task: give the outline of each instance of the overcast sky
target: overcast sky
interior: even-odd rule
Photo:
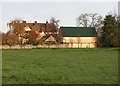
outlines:
[[[8,28],[7,27],[7,22],[8,22],[13,19],[18,18],[26,20],[28,22],[32,22],[36,21],[44,23],[47,19],[49,21],[51,17],[55,17],[55,18],[60,20],[60,26],[76,26],[76,19],[80,14],[85,13],[97,13],[103,16],[103,17],[109,13],[107,12],[111,12],[110,11],[118,13],[118,1],[120,0],[114,0],[114,3],[113,0],[100,0],[99,2],[94,0],[89,0],[89,3],[88,0],[84,0],[84,2],[81,1],[83,0],[69,0],[69,3],[68,0],[49,0],[49,3],[48,0],[34,0],[34,3],[33,0],[4,0],[4,3],[3,0],[0,4],[0,21],[2,21],[2,25],[0,22],[0,31],[5,32],[6,32],[10,29]]]

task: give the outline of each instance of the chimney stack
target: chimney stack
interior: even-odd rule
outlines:
[[[23,21],[23,23],[26,23],[26,21]]]
[[[45,29],[48,29],[48,21],[46,19],[46,25]]]
[[[37,23],[37,21],[34,22]]]

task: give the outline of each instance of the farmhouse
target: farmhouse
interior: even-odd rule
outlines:
[[[28,23],[25,21],[20,21],[22,22],[18,21],[14,21],[16,22],[9,23],[10,27],[10,31],[13,31],[13,32],[15,34],[20,35],[16,33],[14,31],[16,31],[17,30],[18,32],[17,28],[18,30],[18,27],[20,32],[27,35],[27,33],[32,32],[36,32],[34,33],[38,34],[37,40],[38,38],[38,40],[42,39],[44,41],[48,41],[46,42],[51,41],[57,42],[56,41],[54,37],[56,37],[57,31],[57,27],[53,24],[55,23],[49,23],[47,20],[46,23],[39,23],[36,21],[33,23]],[[24,38],[22,42],[23,43],[27,41],[28,40]],[[19,36],[19,40],[22,38]]]
[[[11,23],[9,23],[10,29],[12,31],[17,28],[23,27],[22,28],[23,30],[28,31],[33,31],[40,32],[51,33],[52,31],[52,33],[57,31],[56,28],[56,27],[53,23],[49,23],[47,20],[46,23],[39,23],[36,21],[33,23],[28,23],[25,21],[15,21]]]
[[[69,44],[69,47],[74,48],[95,48],[96,46],[97,39],[97,35],[96,31],[94,27],[60,27],[60,31],[62,38],[62,42],[66,44]]]

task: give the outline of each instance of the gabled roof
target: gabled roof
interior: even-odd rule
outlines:
[[[97,35],[96,31],[94,27],[60,27],[60,31],[61,31],[63,37],[93,37],[97,36]]]
[[[21,22],[11,23],[9,24],[13,26],[13,24],[15,28],[16,26],[18,28],[20,26],[24,28],[24,27],[28,27],[32,30],[30,31],[38,31],[51,32],[56,32],[57,30],[56,31],[56,26],[52,23],[47,23],[49,22],[45,23],[36,23],[38,22],[30,23],[26,23],[26,21],[23,22]]]
[[[32,31],[40,31],[41,28],[40,25],[41,24],[35,23],[32,28]]]

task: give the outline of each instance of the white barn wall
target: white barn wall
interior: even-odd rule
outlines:
[[[96,46],[97,38],[98,37],[63,37],[63,43],[68,43],[69,45],[69,47],[74,48],[94,48],[98,46]]]

